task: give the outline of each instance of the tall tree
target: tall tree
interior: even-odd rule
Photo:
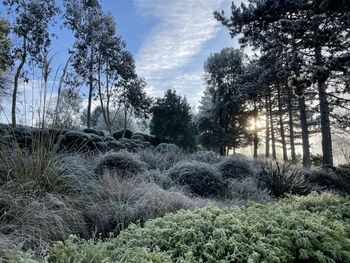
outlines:
[[[127,84],[127,81],[137,78],[135,70],[135,63],[132,56],[125,48],[126,46],[124,41],[118,36],[116,36],[116,26],[113,17],[108,14],[103,16],[103,30],[100,41],[98,45],[97,73],[98,93],[104,121],[109,132],[112,134],[112,127],[120,106],[120,98],[117,97],[124,95],[117,93],[121,91],[120,86],[123,84]],[[143,85],[140,80],[138,83],[134,82],[134,84]]]
[[[330,120],[329,91],[327,93],[327,86],[332,72],[337,71],[344,72],[349,64],[349,23],[350,6],[348,1],[342,0],[337,1],[325,0],[314,0],[310,1],[296,0],[281,0],[271,1],[269,0],[257,1],[250,0],[249,7],[245,5],[238,9],[234,4],[232,7],[232,17],[228,19],[222,14],[216,13],[216,17],[225,25],[229,27],[232,35],[243,33],[242,43],[251,43],[257,46],[262,45],[268,36],[274,34],[276,30],[284,32],[288,35],[291,42],[297,43],[300,48],[310,61],[309,66],[312,72],[310,78],[317,86],[321,124],[323,156],[323,166],[333,166],[332,146]]]
[[[10,25],[9,22],[4,19],[0,18],[0,97],[3,98],[8,92],[8,86],[6,82],[6,72],[9,67],[12,63],[11,52],[11,48],[12,44],[9,38],[10,29]]]
[[[91,118],[92,102],[96,85],[97,60],[98,46],[103,34],[103,14],[100,2],[99,0],[63,0],[65,11],[65,24],[73,31],[75,39],[73,50],[71,50],[72,56],[72,62],[76,72],[82,78],[82,82],[88,84],[88,96],[87,119],[87,127],[91,128]]]
[[[59,10],[54,1],[38,0],[4,0],[3,4],[9,7],[9,11],[14,13],[14,19],[11,25],[11,31],[16,38],[15,44],[13,47],[13,56],[15,59],[15,68],[14,84],[12,100],[12,125],[16,127],[16,115],[17,97],[19,81],[22,76],[24,65],[30,60],[35,63],[39,62],[39,63],[43,62],[43,54],[47,53],[49,47],[51,43],[49,28],[53,21],[53,19]]]
[[[128,113],[137,117],[148,117],[151,108],[152,100],[146,93],[145,90],[147,84],[144,79],[136,76],[134,78],[122,80],[119,84],[118,103],[123,106],[124,114],[124,129],[123,136],[124,138],[128,123],[127,121],[128,119]]]
[[[177,145],[182,148],[190,150],[194,148],[196,144],[195,135],[195,128],[190,111],[191,109],[186,100],[186,98],[182,98],[181,96],[177,95],[175,91],[168,90],[163,98],[158,98],[155,103],[151,110],[152,114],[152,118],[150,124],[151,134],[156,136],[162,141],[173,143]]]
[[[231,48],[227,48],[218,53],[212,54],[207,60],[204,67],[205,73],[204,77],[207,88],[206,94],[211,102],[211,108],[201,112],[201,117],[199,121],[200,138],[202,142],[208,146],[218,146],[221,154],[225,155],[229,147],[234,149],[248,145],[251,139],[250,133],[247,128],[247,121],[251,112],[247,108],[246,100],[248,95],[242,84],[242,76],[244,72],[244,63],[245,55],[239,50]]]

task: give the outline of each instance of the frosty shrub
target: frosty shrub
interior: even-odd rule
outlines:
[[[141,172],[146,169],[147,165],[139,160],[136,155],[126,151],[120,151],[118,152],[111,152],[106,154],[102,156],[100,161],[97,166],[96,171],[98,174],[102,174],[105,171],[109,171],[118,174],[122,176],[127,175],[133,175]]]
[[[225,198],[234,203],[239,204],[244,203],[248,201],[252,201],[261,202],[272,201],[272,199],[266,191],[262,190],[259,189],[257,185],[256,179],[251,177],[250,177],[239,180],[235,179],[230,180],[228,184],[226,195]]]
[[[349,239],[350,227],[349,219],[350,209],[350,200],[327,194],[313,194],[306,197],[294,197],[276,202],[264,204],[256,204],[252,203],[247,206],[224,209],[209,207],[188,211],[181,211],[176,214],[169,214],[164,217],[147,222],[143,228],[133,224],[116,238],[105,241],[84,241],[72,236],[66,242],[59,242],[48,250],[48,254],[39,259],[29,253],[25,254],[14,251],[11,256],[12,262],[30,262],[34,263],[43,262],[43,257],[50,258],[52,263],[65,262],[85,263],[110,262],[181,262],[185,263],[200,262],[235,262],[239,263],[248,262],[257,263],[261,262],[278,263],[305,262],[332,262],[337,263],[350,262],[350,243]]]
[[[343,165],[333,168],[322,168],[306,171],[306,175],[311,184],[316,185],[317,188],[324,190],[329,190],[344,194],[350,194],[350,165]]]
[[[194,162],[180,162],[168,171],[168,174],[171,179],[180,185],[182,185],[189,189],[191,193],[199,196],[208,197],[213,196],[217,197],[223,194],[225,189],[225,184],[218,170],[213,166],[204,163]]]
[[[222,161],[224,158],[220,155],[212,151],[200,151],[193,153],[190,157],[191,159],[199,162],[211,164],[216,164]]]
[[[139,176],[143,179],[147,181],[145,182],[153,183],[161,187],[161,188],[166,190],[169,189],[175,185],[175,182],[169,177],[167,173],[159,171],[160,170],[151,170],[143,173]]]
[[[294,167],[290,164],[285,164],[281,165],[278,163],[274,164],[271,162],[261,163],[261,171],[258,176],[258,184],[259,188],[268,191],[272,195],[276,197],[281,197],[287,194],[291,194],[304,195],[310,193],[311,187],[310,182],[302,171]]]
[[[224,179],[242,179],[248,177],[252,177],[254,174],[254,170],[253,170],[251,162],[246,157],[242,156],[229,156],[231,157],[227,157],[218,164],[218,167]]]
[[[134,134],[131,138],[132,140],[145,141],[145,139],[142,135],[138,134]]]
[[[155,148],[156,150],[157,151],[161,153],[178,152],[180,151],[179,147],[177,145],[173,144],[162,143],[160,144]]]
[[[162,171],[167,170],[174,166],[177,163],[185,159],[186,155],[182,152],[180,150],[178,151],[172,151],[160,152],[149,148],[138,152],[138,157],[139,155],[140,160],[148,164],[148,168],[152,170],[158,170]]]
[[[113,137],[117,140],[122,139],[120,138],[124,138],[123,137],[124,130],[120,130],[116,131],[114,134],[113,132]],[[131,130],[127,129],[125,131],[125,138],[129,139],[133,136],[133,132]]]

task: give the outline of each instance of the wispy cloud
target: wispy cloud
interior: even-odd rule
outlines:
[[[191,61],[192,58],[202,51],[205,44],[216,36],[220,27],[219,23],[213,18],[213,11],[220,9],[223,3],[228,3],[228,0],[183,0],[179,1],[169,0],[133,0],[139,11],[146,16],[151,16],[157,19],[157,23],[144,43],[136,58],[139,73],[144,76],[150,85],[152,94],[157,95],[161,95],[161,91],[168,88],[180,88],[180,85],[196,82],[197,86],[201,82],[200,78],[201,72],[195,69],[195,72],[188,72],[184,69]],[[187,94],[185,91],[181,94]],[[185,89],[185,85],[181,88]]]

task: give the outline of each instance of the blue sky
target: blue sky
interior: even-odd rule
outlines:
[[[136,61],[138,74],[146,78],[148,85],[147,91],[153,96],[162,96],[167,89],[171,88],[177,90],[179,94],[185,95],[192,106],[196,107],[204,89],[202,78],[204,61],[213,52],[218,52],[225,47],[237,46],[237,41],[231,39],[227,30],[215,20],[212,13],[216,10],[229,10],[232,0],[106,0],[102,0],[102,5],[104,10],[113,14],[117,24],[117,32],[127,42],[127,49],[131,51]],[[55,54],[55,66],[63,65],[67,57],[67,51],[72,45],[74,41],[72,33],[68,29],[62,28],[62,22],[59,18],[58,24],[52,31],[58,36],[53,42],[51,54]],[[56,1],[62,7],[61,0]],[[2,6],[0,10],[5,10]]]

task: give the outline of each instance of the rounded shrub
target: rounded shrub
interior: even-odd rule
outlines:
[[[158,145],[155,149],[157,151],[161,153],[178,152],[180,151],[179,147],[176,145],[174,144],[162,143]]]
[[[248,177],[250,177],[254,175],[254,171],[250,162],[246,157],[242,156],[229,156],[231,157],[227,157],[218,164],[218,167],[224,179],[242,179]]]
[[[121,139],[122,137],[123,139],[123,136],[124,130],[120,130],[116,131],[114,134],[113,132],[113,137],[117,140]],[[127,129],[126,129],[124,138],[125,138],[129,139],[133,136],[133,132],[131,130]]]
[[[143,136],[139,134],[134,134],[131,138],[132,140],[145,141],[145,140],[144,136]]]
[[[203,150],[205,151],[199,151],[194,153],[189,157],[192,159],[199,162],[207,163],[212,164],[216,164],[222,161],[224,158],[220,155],[212,151],[207,151]]]
[[[225,184],[218,170],[214,167],[204,163],[194,162],[180,162],[168,171],[168,175],[172,180],[181,185],[189,189],[191,193],[199,196],[208,197],[212,196],[215,197],[224,194],[225,188]]]
[[[106,154],[102,156],[97,166],[96,171],[99,175],[107,171],[108,172],[116,173],[120,175],[131,175],[139,173],[145,170],[147,166],[146,164],[137,159],[135,155],[129,152],[125,151],[121,151],[117,152],[111,152]]]

